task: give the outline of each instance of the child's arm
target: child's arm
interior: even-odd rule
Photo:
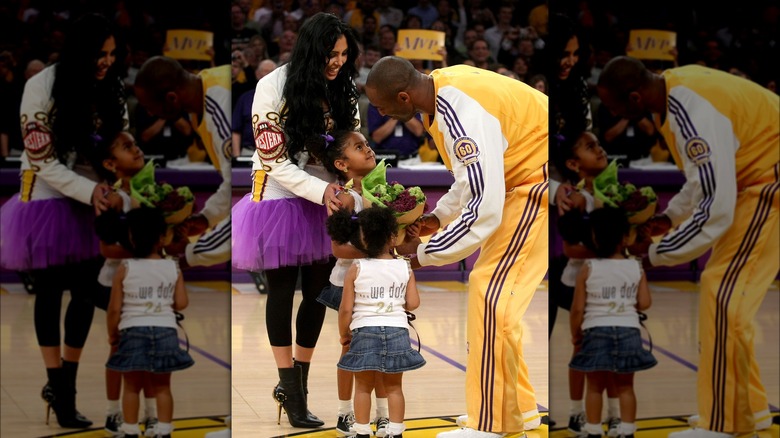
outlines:
[[[584,245],[580,243],[578,244],[571,244],[563,240],[563,252],[566,257],[573,259],[581,259],[594,258],[596,254],[590,250]]]
[[[120,321],[123,298],[123,281],[126,275],[126,267],[125,263],[120,263],[113,280],[110,298],[106,314],[109,345],[117,345],[119,341],[119,331],[118,326]]]
[[[111,244],[101,241],[100,242],[100,252],[103,257],[116,259],[131,258],[133,257],[131,252],[126,249],[119,243]]]
[[[182,272],[179,269],[177,264],[177,271],[178,275],[177,280],[175,285],[173,309],[179,311],[185,309],[188,305],[188,296],[186,288],[184,284]]]
[[[416,281],[414,273],[409,267],[410,276],[408,281],[407,288],[405,297],[406,301],[404,307],[404,309],[408,311],[412,311],[419,307],[420,303],[420,299],[419,292],[416,286]]]
[[[345,276],[341,303],[339,308],[338,321],[340,340],[341,345],[349,345],[352,335],[349,327],[352,320],[352,314],[355,296],[354,285],[357,275],[359,269],[357,264],[353,264],[348,270]]]
[[[641,276],[640,281],[638,285],[637,298],[636,308],[639,312],[647,309],[652,305],[652,300],[644,270],[641,270]]]
[[[584,316],[584,310],[586,302],[586,281],[588,277],[590,269],[588,264],[584,264],[581,268],[577,276],[572,304],[571,303],[570,316],[570,328],[572,336],[572,343],[575,345],[579,345],[582,341],[583,334],[581,328]]]
[[[339,243],[332,240],[332,252],[335,257],[342,259],[356,259],[365,258],[367,255],[349,243]]]

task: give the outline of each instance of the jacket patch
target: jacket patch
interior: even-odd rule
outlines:
[[[46,159],[54,154],[54,147],[51,134],[47,128],[39,123],[35,122],[30,122],[24,128],[24,145],[26,153],[30,160],[34,161],[38,161]]]
[[[273,161],[282,155],[286,150],[285,144],[286,140],[282,129],[277,125],[273,125],[267,122],[260,122],[255,129],[255,145],[260,158],[265,161]]]
[[[705,140],[699,137],[690,138],[685,145],[686,154],[693,163],[698,166],[708,163],[711,155],[711,149]]]
[[[454,141],[453,152],[456,158],[462,163],[467,166],[476,162],[477,162],[480,152],[475,141],[469,137],[461,137]]]

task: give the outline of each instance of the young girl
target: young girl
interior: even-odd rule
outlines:
[[[342,130],[323,136],[312,138],[308,143],[309,150],[316,151],[328,172],[337,176],[344,189],[337,195],[345,210],[356,214],[363,210],[362,189],[361,180],[376,167],[375,155],[364,136],[359,132]],[[340,241],[332,239],[332,250],[338,258],[330,276],[330,284],[324,288],[317,300],[326,306],[338,311],[340,306],[345,275],[355,258],[365,258],[365,254],[350,244],[348,240]],[[351,429],[355,421],[354,410],[352,402],[353,384],[353,373],[339,368],[337,372],[337,383],[339,402],[337,425],[337,433],[344,437],[355,433]],[[376,400],[376,437],[385,437],[388,423],[388,402],[382,379],[377,379],[375,386]],[[342,356],[349,351],[349,346],[342,346]]]
[[[389,209],[375,206],[364,210],[354,216],[349,211],[342,209],[330,216],[327,221],[328,232],[335,241],[348,241],[365,253],[369,257],[355,260],[345,275],[342,299],[339,309],[339,321],[340,341],[342,345],[349,345],[349,351],[339,360],[338,368],[355,373],[356,388],[354,401],[356,422],[354,428],[357,438],[366,438],[373,435],[370,425],[371,392],[374,388],[376,379],[382,379],[389,403],[389,423],[386,430],[386,437],[400,438],[405,428],[403,423],[405,402],[402,390],[402,377],[404,372],[422,367],[426,362],[419,353],[411,348],[406,311],[412,311],[419,306],[420,300],[413,273],[407,260],[393,258],[390,253],[397,231],[397,223],[393,214]]]
[[[563,141],[559,150],[560,162],[559,167],[573,184],[582,185],[580,190],[571,192],[569,196],[576,207],[559,218],[559,231],[563,239],[563,252],[567,260],[554,287],[555,310],[551,315],[550,326],[554,325],[558,307],[570,310],[576,282],[576,277],[585,259],[595,256],[589,245],[591,239],[589,235],[581,235],[586,228],[583,217],[595,209],[593,186],[593,179],[608,167],[607,155],[594,134],[588,131],[583,131],[577,136]],[[568,377],[570,402],[570,415],[568,430],[576,435],[582,435],[585,422],[585,407],[583,401],[585,386],[585,376],[582,372],[570,368]],[[611,383],[607,386],[608,400],[608,408],[607,421],[609,438],[616,436],[616,428],[620,421],[619,401],[617,397],[617,391]]]
[[[107,315],[108,340],[112,346],[118,345],[117,351],[109,358],[106,367],[122,373],[124,382],[123,407],[124,422],[120,429],[126,438],[138,437],[141,433],[138,423],[139,395],[145,378],[151,379],[157,401],[158,422],[155,433],[160,437],[169,437],[172,431],[173,401],[170,386],[171,372],[188,368],[195,363],[190,355],[179,347],[174,311],[180,311],[188,306],[188,298],[182,275],[176,261],[163,258],[160,253],[167,228],[163,215],[158,209],[142,207],[128,211],[127,216],[128,238],[134,258],[121,260],[114,278]]]
[[[621,421],[616,430],[618,437],[632,438],[635,431],[636,399],[633,387],[634,373],[655,366],[657,362],[651,353],[643,348],[640,333],[640,322],[638,312],[650,308],[651,298],[646,278],[639,261],[625,257],[625,244],[630,227],[623,210],[615,208],[605,207],[594,210],[590,216],[593,246],[596,257],[585,261],[577,276],[570,316],[572,341],[577,351],[569,364],[570,368],[586,373],[587,384],[586,411],[587,422],[583,427],[589,438],[598,438],[604,433],[601,424],[602,394],[609,382],[614,382],[620,401]]]
[[[111,206],[109,210],[100,214],[95,221],[98,236],[100,240],[100,252],[106,259],[97,278],[102,290],[96,296],[94,301],[97,308],[107,311],[114,277],[121,260],[132,257],[128,240],[126,225],[120,218],[132,208],[130,193],[130,180],[145,166],[144,153],[137,145],[133,136],[125,130],[97,140],[93,166],[109,183],[116,186],[105,195]],[[104,429],[113,436],[121,435],[119,428],[123,422],[119,402],[121,390],[121,374],[116,371],[106,368],[106,385],[107,409]],[[142,422],[145,426],[145,436],[152,436],[157,422],[156,403],[150,379],[146,379],[143,388],[144,395],[145,417]],[[112,348],[111,355],[117,349]]]

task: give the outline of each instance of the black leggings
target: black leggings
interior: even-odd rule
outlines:
[[[94,313],[93,295],[97,293],[98,287],[97,276],[104,260],[100,257],[69,265],[64,265],[38,270],[31,271],[32,288],[35,294],[34,315],[34,323],[39,347],[57,347],[61,345],[60,324],[61,309],[64,290],[70,290],[71,298],[66,311],[64,321],[64,344],[73,348],[83,348],[89,333]]]
[[[296,317],[296,344],[305,348],[315,348],[324,320],[326,307],[315,300],[322,290],[329,285],[329,277],[336,260],[332,258],[326,263],[301,266],[284,267],[265,271],[269,287],[266,309],[266,325],[269,339],[271,346],[284,347],[292,345],[292,315],[294,294],[299,272],[302,280],[302,292],[303,298]]]

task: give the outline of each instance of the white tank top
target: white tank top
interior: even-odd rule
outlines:
[[[637,301],[636,296],[641,276],[641,267],[638,261],[634,259],[589,259],[584,262],[591,269],[586,282],[586,300],[585,311],[582,329],[603,326],[616,326],[640,328],[639,319],[635,306]]]
[[[401,259],[357,259],[353,262],[358,264],[359,271],[355,283],[355,298],[350,329],[373,326],[397,327],[408,328],[408,322],[404,309],[406,290],[410,275],[410,267],[408,261]]]
[[[331,273],[329,281],[335,286],[343,287],[345,276],[354,259],[337,259],[336,263]],[[354,211],[357,213],[363,210],[363,200],[362,195],[351,189],[346,190],[354,199],[355,203]]]
[[[175,261],[166,259],[127,259],[122,261],[126,266],[126,275],[123,281],[123,301],[119,329],[148,326],[176,328],[176,320],[172,305],[175,287],[178,276],[178,266]]]

